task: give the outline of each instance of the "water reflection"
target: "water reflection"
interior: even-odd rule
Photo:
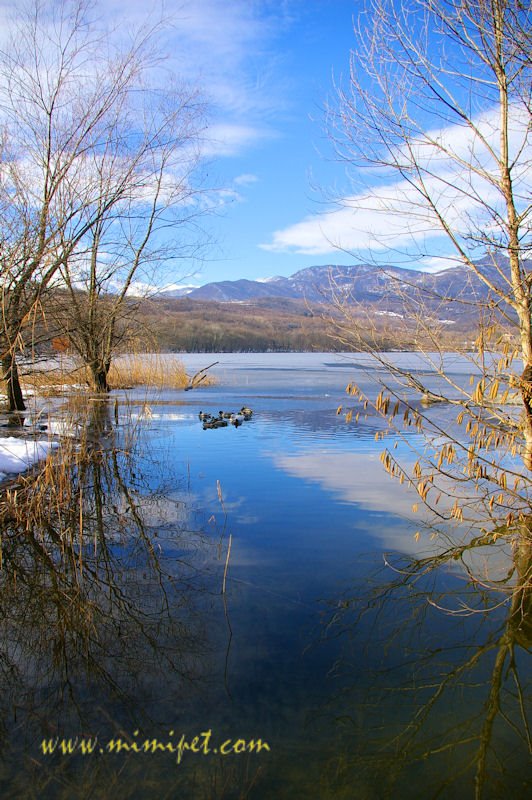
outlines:
[[[38,752],[41,740],[90,735],[105,740],[118,735],[131,742],[135,729],[147,730],[152,736],[168,726],[169,718],[177,724],[183,710],[203,694],[213,679],[213,652],[225,645],[226,627],[215,638],[204,623],[210,615],[222,619],[224,611],[220,600],[216,555],[208,538],[189,526],[175,527],[176,519],[184,516],[182,501],[170,500],[146,482],[129,428],[126,448],[107,403],[93,404],[83,427],[85,441],[73,443],[70,453],[63,449],[63,463],[39,476],[22,478],[18,487],[11,489],[2,508],[2,569],[0,575],[0,607],[2,631],[0,650],[0,729],[3,757],[0,772],[2,797],[83,797],[96,790],[98,797],[117,796],[103,785],[117,780],[129,760],[121,757],[119,767],[110,759],[91,766],[78,757],[68,760]],[[141,764],[133,763],[124,781],[123,796],[128,796]]]
[[[0,710],[3,762],[0,771],[2,797],[189,798],[193,800],[327,798],[475,797],[526,797],[530,737],[526,714],[530,669],[524,661],[531,644],[530,537],[524,532],[519,549],[470,531],[460,541],[447,535],[413,537],[421,521],[411,521],[411,497],[382,471],[372,418],[355,429],[336,416],[336,383],[343,396],[344,376],[331,387],[322,376],[317,399],[310,388],[289,393],[290,371],[274,390],[252,388],[244,395],[221,386],[174,396],[173,403],[97,403],[71,420],[78,436],[64,445],[62,458],[35,483],[28,477],[2,501]],[[44,758],[37,745],[44,736],[119,736],[130,743],[143,736],[167,740],[170,730],[194,735],[212,727],[214,736],[263,737],[273,749],[261,758],[186,758],[178,768],[171,754]],[[198,411],[240,407],[256,392],[254,420],[238,429],[203,432]],[[229,533],[233,536],[225,596],[221,592]]]
[[[334,671],[343,683],[343,692],[328,703],[326,714],[333,715],[337,725],[338,754],[329,767],[337,797],[351,797],[349,787],[379,785],[379,792],[359,795],[392,798],[409,796],[454,798],[459,797],[494,798],[529,796],[532,785],[529,766],[532,749],[530,721],[530,679],[526,658],[532,644],[532,526],[528,525],[516,544],[504,579],[488,586],[468,569],[469,582],[464,585],[446,570],[457,561],[467,564],[474,550],[497,546],[491,537],[479,536],[467,544],[451,545],[437,555],[424,558],[393,557],[370,591],[340,598],[328,622],[326,639],[339,637],[344,643]],[[395,579],[384,580],[392,568]]]

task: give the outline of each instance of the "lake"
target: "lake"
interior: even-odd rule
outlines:
[[[383,374],[364,354],[205,354],[180,356],[190,374],[211,363],[215,384],[186,392],[132,392],[113,395],[109,404],[95,403],[90,431],[95,457],[78,465],[72,483],[82,487],[83,503],[72,512],[51,508],[51,517],[73,538],[73,552],[59,545],[50,559],[30,536],[3,537],[1,744],[0,795],[15,798],[269,798],[475,798],[528,797],[531,789],[530,732],[525,721],[530,699],[530,638],[524,629],[514,633],[509,622],[510,601],[472,584],[460,563],[444,561],[412,573],[415,560],[435,558],[446,545],[421,529],[411,492],[388,477],[381,464],[383,422],[373,415],[348,423],[338,409],[355,405],[344,389],[351,380],[369,392]],[[249,405],[254,415],[238,427],[203,430],[199,412],[236,411]],[[422,445],[414,429],[397,444],[397,457],[412,463],[411,449]],[[446,366],[461,386],[469,381],[469,364],[451,355]],[[427,378],[431,368],[413,355],[396,354],[398,361]],[[454,424],[455,411],[440,404],[429,411],[442,426]],[[81,512],[88,537],[81,548],[74,541]],[[496,556],[505,571],[515,555],[501,545]],[[475,613],[457,613],[467,601]]]

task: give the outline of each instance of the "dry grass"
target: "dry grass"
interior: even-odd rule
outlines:
[[[19,535],[28,535],[43,548],[42,554],[46,556],[50,542],[61,546],[74,545],[74,522],[81,518],[78,489],[73,478],[73,470],[82,468],[82,462],[86,457],[86,448],[77,447],[79,442],[66,438],[59,451],[51,451],[46,458],[27,472],[17,476],[0,494],[0,527],[3,539]],[[60,521],[57,525],[51,523],[52,518]]]
[[[158,388],[184,389],[190,382],[182,362],[172,356],[132,354],[117,357],[110,367],[109,384],[114,389],[124,389],[142,386]],[[38,368],[22,377],[23,387],[43,396],[53,396],[80,392],[85,393],[91,386],[90,373],[86,366],[76,366],[64,366],[46,370]],[[208,378],[202,384],[207,385],[213,381]]]
[[[85,367],[73,368],[66,368],[36,369],[26,374],[22,378],[21,382],[24,390],[30,389],[32,392],[44,396],[52,396],[75,393],[77,391],[85,393],[88,385],[88,373]]]
[[[114,388],[121,389],[139,386],[146,386],[160,388],[171,388],[182,389],[187,385],[189,380],[182,362],[172,357],[167,358],[156,355],[133,355],[119,356],[112,364],[109,376],[109,383]]]
[[[16,476],[0,490],[0,570],[4,559],[9,558],[15,543],[22,539],[32,554],[55,571],[59,562],[67,572],[58,574],[58,580],[67,579],[67,573],[76,580],[81,579],[85,547],[90,542],[96,542],[98,533],[104,530],[105,493],[112,490],[117,473],[107,466],[109,461],[114,467],[121,453],[125,455],[127,451],[110,444],[108,435],[112,428],[108,405],[88,402],[74,395],[70,400],[69,414],[62,419],[67,434],[61,437],[60,447],[49,452],[47,457],[23,473]],[[105,434],[105,448],[99,438]],[[61,558],[56,563],[55,556],[59,554]]]

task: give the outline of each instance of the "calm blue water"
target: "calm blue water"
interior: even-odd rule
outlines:
[[[412,497],[382,471],[375,434],[383,428],[375,417],[348,424],[336,409],[350,405],[344,388],[351,379],[370,390],[380,378],[364,358],[327,354],[223,355],[183,356],[189,374],[216,359],[215,385],[188,392],[119,396],[118,456],[103,458],[88,471],[92,502],[86,514],[94,523],[94,543],[86,549],[84,578],[61,590],[40,564],[31,582],[4,601],[11,643],[4,656],[4,760],[1,787],[9,797],[216,798],[474,798],[475,779],[483,797],[528,797],[530,756],[522,715],[531,684],[524,635],[498,676],[502,640],[508,636],[509,605],[462,618],[442,611],[465,598],[475,603],[458,564],[446,565],[410,581],[402,571],[409,558],[438,552],[430,539],[415,540],[420,521],[411,516]],[[45,756],[38,748],[42,737],[98,737],[97,753]],[[209,731],[209,746],[184,753],[179,765],[174,752],[138,753],[130,745],[147,739],[174,744],[183,734],[189,742]],[[253,408],[253,419],[239,427],[203,431],[198,412],[237,411],[243,404]],[[261,753],[221,755],[221,742],[254,739],[268,743]],[[468,365],[454,358],[449,365],[458,382],[469,380]],[[113,736],[129,744],[121,753],[106,752]],[[427,365],[410,360],[410,367],[426,377]],[[116,436],[110,411],[106,440]],[[27,565],[33,557],[23,548],[19,558]],[[410,459],[408,447],[401,445],[396,454]]]

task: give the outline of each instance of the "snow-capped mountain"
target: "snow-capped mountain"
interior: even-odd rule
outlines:
[[[197,288],[187,288],[179,294],[161,291],[159,297],[176,297],[186,294],[189,299],[205,302],[248,303],[277,299],[299,300],[311,303],[329,302],[333,297],[379,308],[390,312],[402,311],[409,302],[423,299],[426,306],[440,305],[444,300],[455,299],[462,301],[454,308],[455,315],[467,313],[469,305],[487,298],[489,291],[485,283],[466,267],[454,267],[434,273],[427,273],[395,266],[379,267],[363,264],[349,266],[327,265],[307,267],[288,277],[277,276],[269,279],[253,280],[243,279],[212,282]],[[486,259],[477,265],[482,274],[496,284],[502,284],[502,278],[497,268]]]

